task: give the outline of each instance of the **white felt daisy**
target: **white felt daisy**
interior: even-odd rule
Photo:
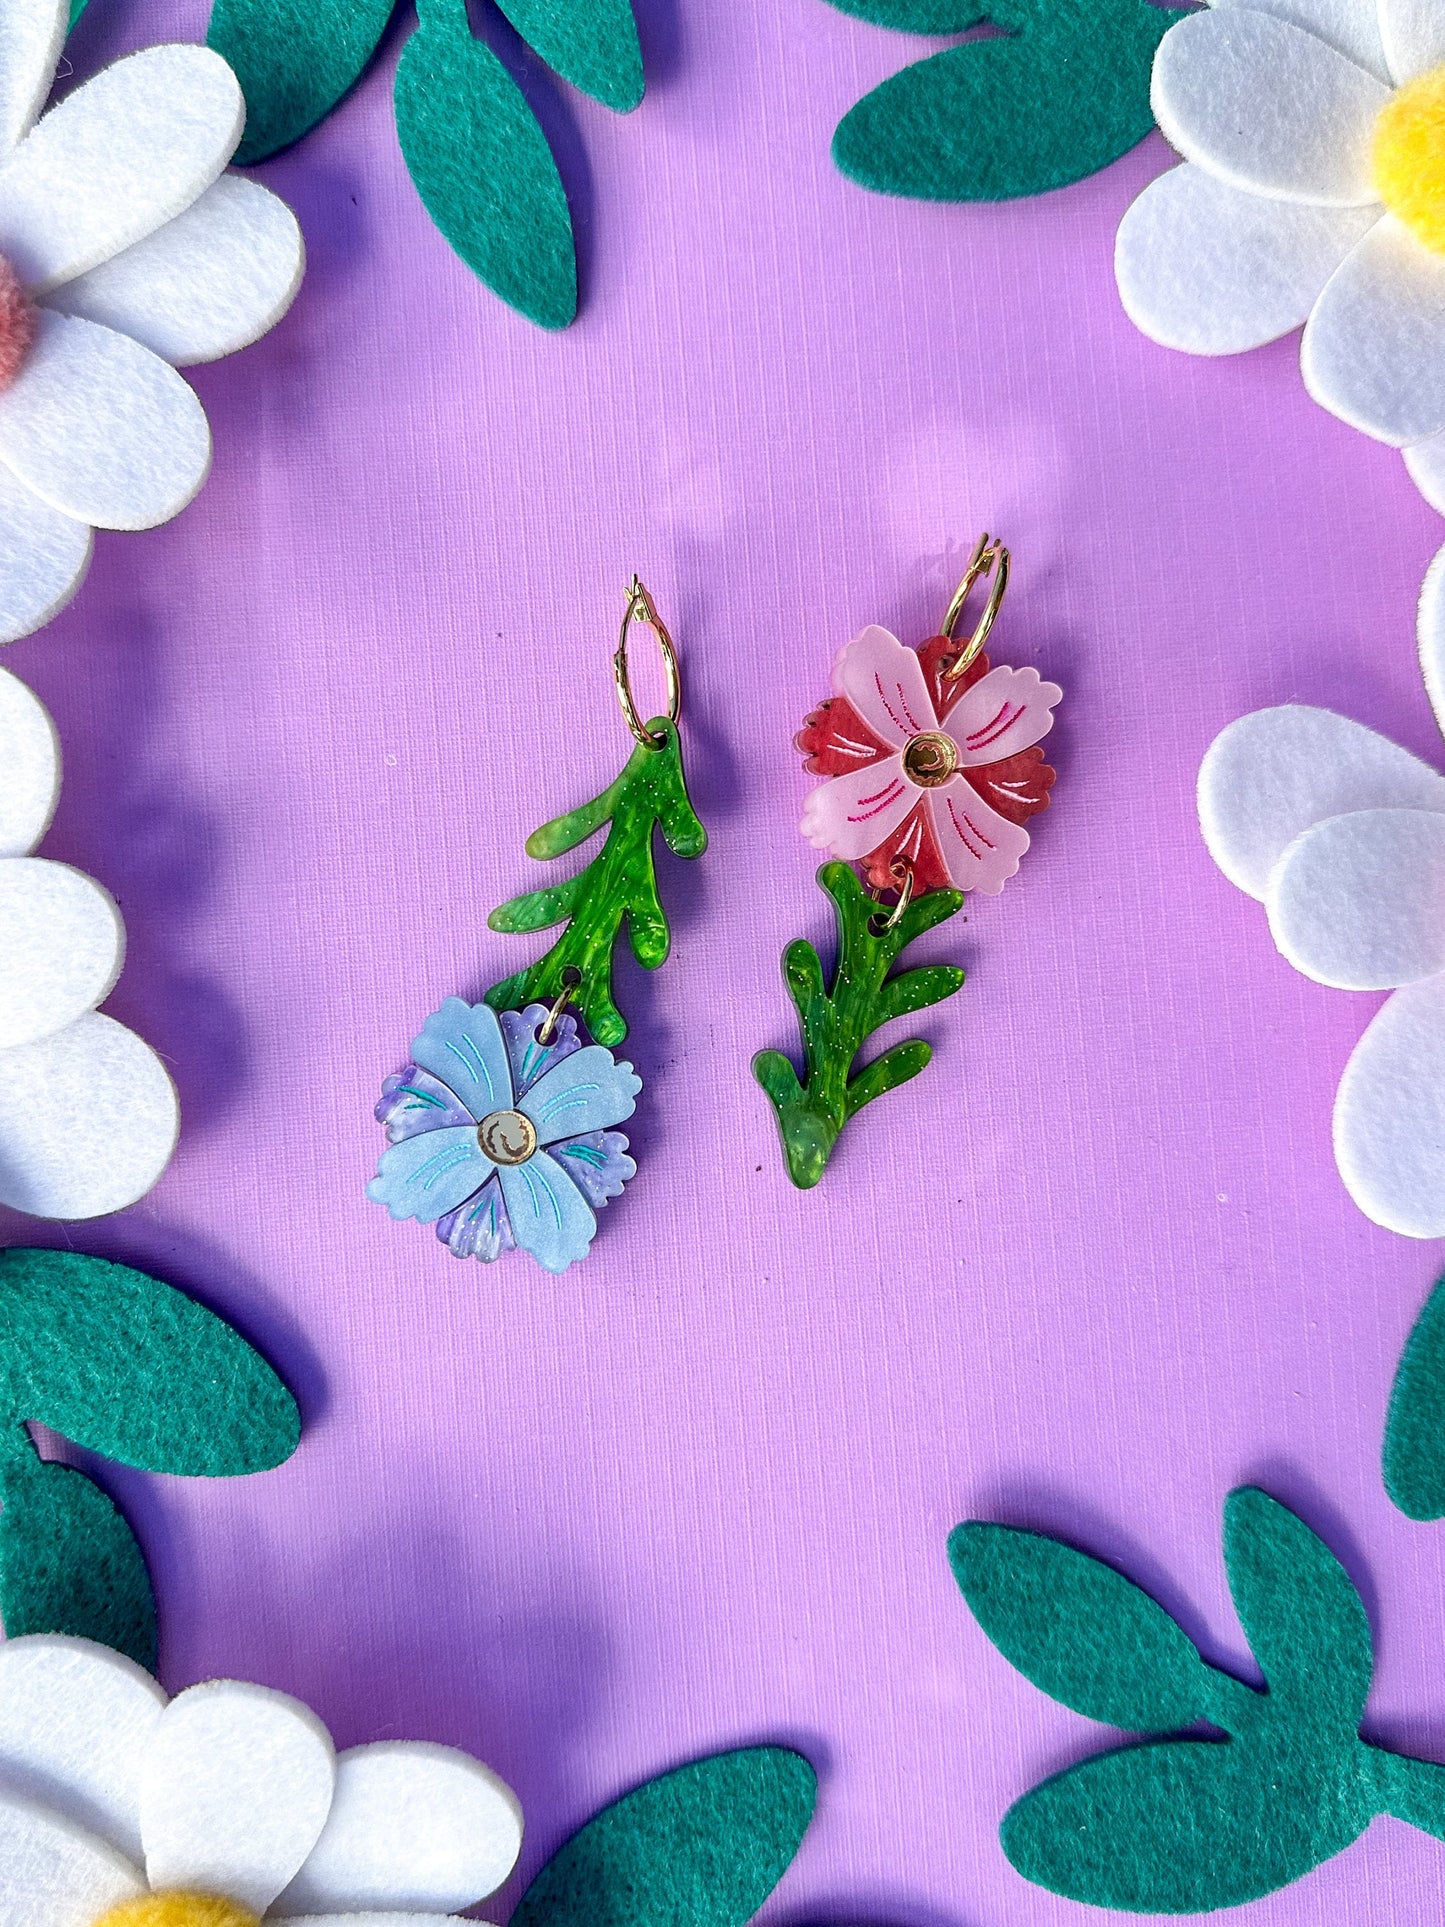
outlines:
[[[218,359],[259,338],[286,312],[302,275],[303,249],[295,218],[281,201],[254,182],[222,173],[243,132],[245,110],[236,77],[221,57],[198,45],[157,46],[117,61],[37,120],[54,80],[69,18],[68,0],[4,0],[0,7],[0,642],[28,633],[47,622],[75,594],[89,561],[92,527],[137,530],[165,522],[193,499],[210,466],[210,434],[202,404],[175,367]]]
[[[1291,963],[1318,982],[1346,989],[1395,991],[1366,1029],[1341,1078],[1334,1113],[1334,1153],[1345,1184],[1365,1214],[1388,1229],[1419,1238],[1445,1236],[1445,776],[1364,726],[1322,709],[1291,705],[1252,713],[1223,730],[1204,757],[1199,779],[1200,824],[1211,853],[1230,880],[1265,904],[1274,941]],[[1420,607],[1420,651],[1426,684],[1437,719],[1445,731],[1445,555],[1444,551],[1427,574]]]
[[[1412,474],[1438,508],[1445,503],[1445,0],[1219,0],[1171,28],[1158,45],[1151,97],[1159,126],[1186,163],[1154,181],[1128,210],[1117,236],[1116,273],[1125,309],[1142,331],[1166,346],[1201,354],[1231,354],[1255,347],[1304,325],[1300,363],[1309,394],[1345,421],[1406,453]]]
[[[222,1680],[193,1687],[172,1699],[136,1664],[90,1641],[34,1635],[0,1644],[0,1927],[256,1927],[261,1919],[321,1922],[341,1915],[351,1927],[434,1927],[499,1888],[515,1864],[523,1834],[519,1803],[502,1780],[463,1752],[424,1743],[386,1742],[335,1754],[327,1729],[303,1703],[258,1686]]]
[[[175,1088],[162,1062],[142,1039],[96,1009],[120,976],[125,930],[115,901],[97,882],[65,864],[30,855],[51,821],[60,783],[59,746],[50,716],[24,683],[0,669],[0,1203],[46,1218],[80,1219],[117,1211],[143,1195],[157,1181],[175,1149],[179,1120]]]

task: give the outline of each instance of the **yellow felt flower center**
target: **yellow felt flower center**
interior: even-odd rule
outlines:
[[[1383,203],[1430,250],[1445,254],[1445,69],[1442,65],[1400,88],[1381,112],[1375,130],[1372,159],[1375,187]]]
[[[175,1890],[153,1893],[123,1902],[108,1911],[94,1923],[94,1927],[259,1927],[259,1917],[249,1909],[230,1899],[201,1893]]]

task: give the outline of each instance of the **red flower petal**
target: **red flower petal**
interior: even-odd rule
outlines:
[[[1050,790],[1056,778],[1055,770],[1043,761],[1043,749],[1035,745],[997,763],[965,767],[960,774],[1000,815],[1017,824],[1048,807]]]
[[[900,858],[912,868],[915,894],[950,885],[950,880],[932,830],[928,812],[920,806],[915,808],[890,838],[863,859],[865,879],[873,889],[896,891],[900,882],[892,872],[892,864]]]
[[[806,719],[805,726],[795,737],[795,743],[805,756],[805,768],[811,773],[831,777],[852,772],[893,753],[868,727],[845,698],[835,697],[827,700]]]

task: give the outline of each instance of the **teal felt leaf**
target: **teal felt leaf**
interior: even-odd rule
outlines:
[[[957,1527],[949,1539],[949,1554],[957,1582],[982,1630],[1015,1667],[1050,1696],[1086,1716],[1131,1731],[1163,1731],[1184,1727],[1208,1715],[1212,1706],[1211,1675],[1191,1641],[1160,1605],[1112,1568],[1047,1536],[973,1521]]]
[[[793,1859],[813,1813],[817,1777],[806,1759],[789,1749],[763,1745],[715,1755],[669,1772],[630,1792],[593,1817],[553,1855],[526,1891],[512,1916],[512,1927],[744,1927],[772,1892]]]
[[[498,0],[499,6],[518,33],[544,61],[572,85],[616,111],[627,112],[637,107],[643,98],[644,82],[641,51],[630,0]]]
[[[9,1418],[37,1420],[89,1450],[142,1469],[194,1476],[239,1475],[267,1469],[288,1459],[299,1440],[300,1421],[294,1399],[264,1360],[224,1321],[177,1290],[133,1269],[79,1253],[12,1248],[0,1254],[0,1366]]]
[[[1358,1593],[1336,1557],[1296,1515],[1255,1487],[1232,1491],[1225,1506],[1224,1536],[1225,1561],[1235,1607],[1273,1698],[1300,1718],[1340,1729],[1345,1737],[1354,1735],[1367,1700],[1373,1667],[1370,1625]]]
[[[329,113],[357,81],[375,51],[397,0],[214,0],[206,42],[235,69],[246,103],[246,128],[234,160],[242,166],[262,161],[299,139]]]
[[[577,302],[575,250],[567,201],[551,150],[525,99],[494,53],[471,34],[464,0],[418,0],[419,26],[403,50],[395,81],[396,130],[410,175],[431,217],[460,257],[504,300],[541,326],[561,329],[575,318]]]
[[[1048,1780],[1016,1802],[1003,1819],[999,1838],[1015,1870],[1050,1891],[1090,1905],[1143,1913],[1192,1913],[1237,1906],[1289,1884],[1349,1845],[1366,1827],[1374,1809],[1364,1780],[1348,1756],[1336,1772],[1311,1749],[1246,1747],[1239,1742],[1176,1740],[1134,1746],[1099,1755]]]
[[[1399,1362],[1389,1406],[1383,1449],[1384,1482],[1391,1500],[1410,1518],[1423,1521],[1445,1517],[1445,1281],[1438,1281],[1408,1340]]]
[[[989,17],[988,0],[828,0],[838,10],[891,30],[927,35],[961,33],[980,24]]]
[[[833,140],[833,159],[844,174],[874,191],[923,199],[989,201],[1036,194],[1084,178],[1118,158],[1151,131],[1150,78],[1155,48],[1178,15],[1144,0],[1031,0],[1030,5],[991,6],[990,17],[1016,33],[967,42],[903,69],[858,102],[840,122]]]
[[[1005,1815],[1000,1836],[1014,1867],[1044,1888],[1091,1905],[1140,1912],[1202,1912],[1241,1904],[1288,1884],[1347,1846],[1382,1811],[1445,1839],[1445,1767],[1388,1752],[1357,1735],[1372,1670],[1368,1623],[1357,1592],[1337,1560],[1301,1520],[1255,1487],[1231,1493],[1226,1507],[1225,1560],[1239,1616],[1268,1680],[1259,1691],[1199,1661],[1201,1714],[1231,1735],[1227,1740],[1163,1739],[1090,1758],[1034,1788]],[[1118,1715],[1095,1685],[1100,1673],[1113,1690],[1113,1667],[1133,1667],[1169,1687],[1180,1658],[1146,1613],[1139,1634],[1120,1626],[1116,1661],[1093,1657],[1110,1618],[1111,1590],[1103,1588],[1104,1612],[1078,1612],[1076,1554],[1038,1561],[1038,1579],[1021,1636],[1010,1620],[1007,1579],[1020,1562],[1015,1549],[973,1527],[954,1555],[967,1593],[981,1597],[985,1627],[1020,1668],[1054,1695],[1099,1717]]]
[[[72,29],[86,8],[87,0],[70,0],[70,14],[69,23]]]
[[[0,1615],[7,1638],[33,1633],[61,1633],[90,1639],[119,1650],[153,1672],[156,1662],[155,1605],[144,1561],[128,1525],[105,1494],[78,1470],[40,1460],[22,1430],[0,1469]]]

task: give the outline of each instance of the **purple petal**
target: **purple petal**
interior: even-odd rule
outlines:
[[[497,1177],[493,1175],[471,1198],[436,1222],[437,1235],[457,1258],[475,1257],[482,1262],[493,1262],[505,1251],[515,1248],[515,1241]]]
[[[594,1208],[601,1208],[609,1199],[620,1195],[626,1182],[636,1175],[636,1164],[627,1153],[628,1139],[620,1133],[597,1131],[561,1141],[550,1146],[549,1153],[564,1169]]]
[[[563,1059],[581,1047],[575,1020],[566,1013],[558,1017],[547,1046],[537,1043],[537,1033],[548,1015],[548,1006],[534,1002],[521,1011],[510,1010],[499,1013],[512,1071],[515,1103],[545,1074]]]
[[[386,1126],[389,1142],[395,1143],[429,1130],[476,1122],[471,1113],[441,1081],[412,1062],[399,1074],[385,1079],[381,1099],[375,1109],[376,1120]]]

